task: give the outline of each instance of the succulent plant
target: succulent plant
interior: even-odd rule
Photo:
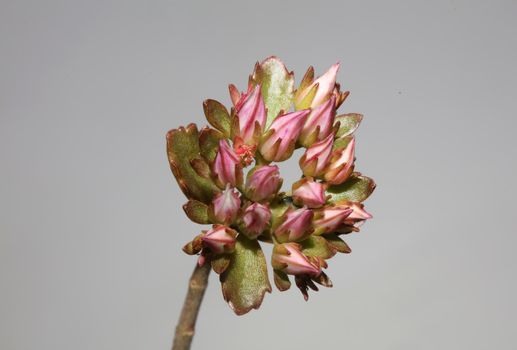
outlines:
[[[205,116],[210,125],[199,130],[195,124],[170,130],[167,135],[167,152],[172,171],[181,189],[188,199],[183,208],[187,216],[196,223],[212,226],[198,235],[183,247],[185,253],[198,256],[198,265],[209,264],[219,276],[224,298],[236,314],[240,315],[260,307],[266,292],[271,292],[267,261],[260,244],[274,244],[270,262],[275,284],[281,292],[291,287],[290,276],[294,276],[295,283],[307,301],[309,289],[318,290],[316,283],[329,288],[332,284],[325,272],[327,261],[337,253],[350,253],[350,249],[341,236],[359,231],[360,224],[372,217],[364,208],[363,203],[376,188],[373,180],[354,170],[356,140],[353,135],[363,118],[360,114],[352,113],[337,115],[337,110],[348,96],[349,92],[341,92],[336,80],[339,64],[333,64],[326,73],[315,79],[314,69],[310,67],[296,90],[293,75],[277,57],[270,57],[256,64],[245,91],[241,93],[233,84],[229,88],[233,106],[229,111],[222,103],[208,99],[203,104]],[[291,157],[297,147],[306,149],[299,162],[302,179],[293,184],[288,184],[287,192],[281,191],[283,181],[276,162],[281,162]]]

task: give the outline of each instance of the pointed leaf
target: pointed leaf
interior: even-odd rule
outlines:
[[[206,118],[211,125],[215,128],[223,133],[228,138],[230,134],[230,116],[225,106],[219,102],[211,99],[208,99],[203,102],[203,107]]]
[[[186,127],[170,130],[167,134],[167,149],[168,157],[171,169],[181,189],[187,197],[196,199],[206,203],[210,201],[215,193],[218,189],[214,183],[209,179],[199,176],[191,166],[190,161],[200,157],[200,152],[198,136],[198,130],[196,124],[190,124]]]
[[[288,72],[283,62],[276,57],[272,56],[255,66],[255,70],[251,78],[252,85],[260,84],[262,94],[267,110],[267,118],[266,127],[268,127],[281,110],[288,111],[293,101],[294,81],[294,76],[293,72]]]
[[[212,259],[211,261],[211,265],[215,273],[220,274],[224,272],[228,267],[230,263],[230,258],[229,256],[225,254]]]
[[[219,140],[225,138],[223,134],[217,130],[207,127],[200,130],[199,139],[200,153],[208,162],[212,162],[215,158],[218,150]]]
[[[230,264],[223,274],[221,274],[220,279],[222,286],[223,297],[237,315],[242,315],[253,309],[259,309],[266,292],[271,292],[271,286],[268,278],[266,262],[264,255],[259,244],[256,240],[249,240],[243,235],[239,235],[236,243],[235,250],[231,256]]]
[[[359,126],[363,118],[363,115],[354,113],[347,114],[336,116],[335,121],[340,123],[339,129],[335,137],[342,137],[350,135],[355,132],[355,131]]]
[[[274,270],[274,280],[275,284],[279,291],[285,291],[289,289],[291,285],[288,275],[283,272],[278,270]]]
[[[196,173],[200,176],[204,178],[210,178],[211,173],[210,168],[207,162],[203,159],[199,158],[195,158],[190,161],[190,164]]]
[[[350,142],[353,138],[353,136],[349,135],[350,136],[346,136],[338,138],[335,140],[334,141],[332,149],[334,152],[334,150],[346,148],[346,147]]]
[[[335,234],[325,234],[321,237],[324,237],[331,246],[339,252],[344,253],[351,253],[351,250],[347,243]]]
[[[342,184],[338,185],[329,186],[326,192],[326,195],[331,195],[331,199],[329,201],[333,203],[338,203],[346,201],[358,202],[362,202],[368,198],[374,190],[376,186],[374,180],[368,177],[363,176],[359,173],[353,173],[347,181]]]
[[[208,206],[202,202],[192,199],[182,206],[188,218],[194,222],[201,224],[209,224],[210,222],[208,212]]]
[[[327,259],[332,257],[336,254],[336,250],[331,246],[327,243],[326,239],[320,236],[310,236],[305,240],[300,243],[302,246],[302,252],[306,255],[310,257],[319,257],[323,259]]]
[[[299,86],[298,90],[296,91],[297,93],[303,90],[309,86],[314,80],[314,70],[313,66],[309,66],[308,70],[307,70],[302,79]]]
[[[313,101],[319,87],[319,84],[317,83],[309,90],[303,99],[299,102],[295,102],[295,108],[296,110],[300,110],[310,108],[312,101]]]
[[[202,249],[202,234],[197,236],[194,239],[183,246],[182,250],[187,254],[190,255],[194,255],[199,253]]]

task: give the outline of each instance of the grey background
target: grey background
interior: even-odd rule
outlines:
[[[333,258],[328,271],[336,286],[313,295],[307,304],[296,290],[267,295],[261,309],[236,318],[222,299],[218,282],[213,275],[199,321],[194,349],[515,349],[516,282],[515,163],[515,104],[517,69],[517,3],[513,1],[363,1],[315,2],[33,1],[0,1],[0,349],[168,349],[194,260],[179,250],[201,227],[188,221],[179,206],[185,201],[170,173],[165,153],[165,131],[192,121],[204,125],[201,101],[211,97],[229,104],[226,84],[233,82],[243,89],[255,62],[275,53],[300,77],[311,63],[319,74],[338,59],[342,64],[338,81],[353,93],[340,111],[364,113],[365,120],[358,133],[357,169],[377,179],[378,189],[367,203],[375,218],[348,241],[354,253]],[[285,178],[294,179],[298,171],[295,161],[281,167]]]

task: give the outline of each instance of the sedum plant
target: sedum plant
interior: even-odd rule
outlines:
[[[177,330],[174,349],[189,348],[196,317],[210,270],[219,275],[223,296],[235,314],[241,315],[260,307],[266,292],[272,290],[267,270],[272,269],[274,283],[280,291],[288,291],[293,281],[307,301],[309,289],[318,291],[317,285],[331,287],[332,283],[325,272],[328,260],[338,253],[351,253],[350,248],[341,237],[358,231],[361,224],[372,217],[362,204],[375,189],[374,181],[355,170],[355,132],[363,117],[355,113],[340,114],[336,112],[350,93],[341,91],[336,79],[339,64],[335,64],[326,72],[315,80],[314,69],[310,66],[296,89],[293,73],[275,56],[256,64],[245,91],[241,93],[235,85],[228,86],[233,106],[229,109],[219,102],[208,98],[202,105],[209,125],[199,130],[195,124],[170,130],[167,135],[167,154],[172,171],[181,189],[188,199],[183,208],[187,216],[194,222],[209,226],[183,247],[185,253],[199,256]],[[284,184],[276,163],[289,159],[298,147],[305,151],[299,160],[301,179],[293,184]],[[272,256],[266,259],[261,244],[273,244]]]

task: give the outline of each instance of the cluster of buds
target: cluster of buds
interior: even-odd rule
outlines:
[[[271,259],[275,285],[283,292],[291,287],[290,275],[307,300],[308,289],[317,290],[317,284],[328,287],[333,285],[323,270],[327,268],[327,261],[338,252],[350,253],[350,249],[341,236],[359,231],[360,226],[371,217],[362,203],[373,192],[375,185],[373,180],[355,171],[355,142],[354,133],[362,119],[361,114],[351,113],[338,115],[337,110],[348,96],[349,92],[341,92],[336,80],[339,64],[332,65],[326,73],[315,79],[313,67],[309,68],[298,88],[294,89],[294,74],[288,71],[278,58],[271,57],[256,65],[246,91],[241,93],[234,85],[230,85],[230,96],[233,106],[230,110],[215,100],[205,100],[204,105],[205,115],[211,126],[198,130],[194,124],[171,130],[167,135],[167,148],[170,165],[181,189],[189,199],[183,208],[188,217],[195,223],[213,225],[186,244],[183,249],[187,254],[198,255],[198,264],[209,264],[220,277],[224,298],[238,315],[260,306],[265,293],[271,291],[266,261],[259,242],[274,244]],[[282,192],[283,181],[278,166],[273,163],[288,160],[297,148],[303,148],[304,152],[298,162],[303,177]]]

